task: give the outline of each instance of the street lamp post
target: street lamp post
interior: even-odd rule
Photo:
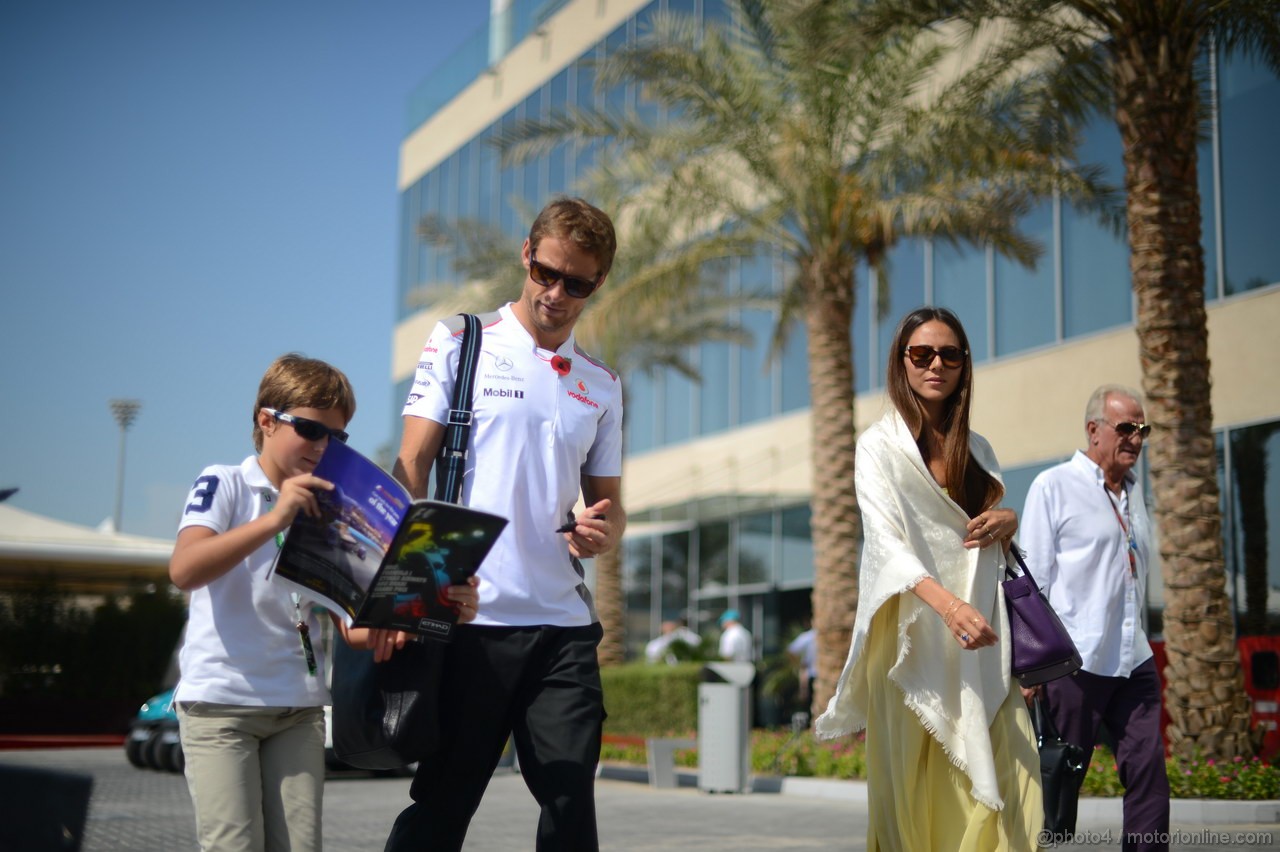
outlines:
[[[128,429],[134,421],[141,406],[141,401],[133,399],[113,399],[108,402],[113,415],[120,428],[120,443],[118,459],[117,484],[114,512],[114,528],[116,532],[121,532],[121,526],[123,491],[125,456],[125,437]]]

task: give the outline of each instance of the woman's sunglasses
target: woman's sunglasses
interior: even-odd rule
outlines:
[[[967,352],[955,346],[944,346],[939,349],[926,345],[913,345],[905,347],[904,353],[914,366],[920,369],[928,369],[933,363],[935,358],[941,358],[943,365],[948,368],[958,368],[963,365]]]
[[[572,276],[538,262],[534,251],[530,251],[529,274],[534,282],[544,287],[552,287],[558,282],[562,283],[566,294],[574,298],[585,299],[597,288],[598,282],[576,276]]]
[[[349,436],[347,432],[339,429],[332,429],[315,420],[300,417],[269,408],[262,409],[276,420],[291,425],[299,437],[308,441],[317,441],[327,437],[346,443]]]
[[[1130,422],[1127,421],[1113,424],[1103,420],[1122,437],[1130,437],[1137,434],[1145,440],[1149,435],[1152,428],[1151,424]]]

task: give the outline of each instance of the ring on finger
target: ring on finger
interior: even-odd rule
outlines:
[[[961,635],[961,637],[962,641],[966,643],[970,642],[970,637],[968,633],[965,633]]]

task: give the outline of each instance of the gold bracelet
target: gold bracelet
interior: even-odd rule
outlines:
[[[943,615],[942,619],[945,626],[950,627],[954,616],[956,612],[965,602],[957,597],[952,601],[947,610]]]

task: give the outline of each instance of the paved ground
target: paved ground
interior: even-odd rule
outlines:
[[[865,850],[866,806],[844,801],[790,794],[707,795],[690,788],[660,791],[629,781],[601,779],[596,790],[603,849],[618,852],[653,852],[694,848],[708,852],[750,852],[754,850]],[[116,852],[120,850],[189,850],[195,848],[191,807],[183,777],[130,767],[119,748],[16,751],[0,752],[0,763],[76,771],[92,775],[95,783],[83,852]],[[408,779],[372,778],[354,775],[331,777],[326,786],[324,840],[329,852],[380,852],[392,819],[407,802]],[[519,776],[504,772],[494,778],[467,840],[466,852],[508,852],[532,848],[537,811]],[[1172,845],[1179,852],[1264,849],[1280,851],[1280,825],[1259,826],[1178,826],[1185,835]],[[1118,838],[1118,826],[1090,825],[1095,840],[1061,847],[1076,852],[1119,848],[1118,842],[1107,842],[1104,832]],[[1264,843],[1252,842],[1245,832],[1271,835]]]

